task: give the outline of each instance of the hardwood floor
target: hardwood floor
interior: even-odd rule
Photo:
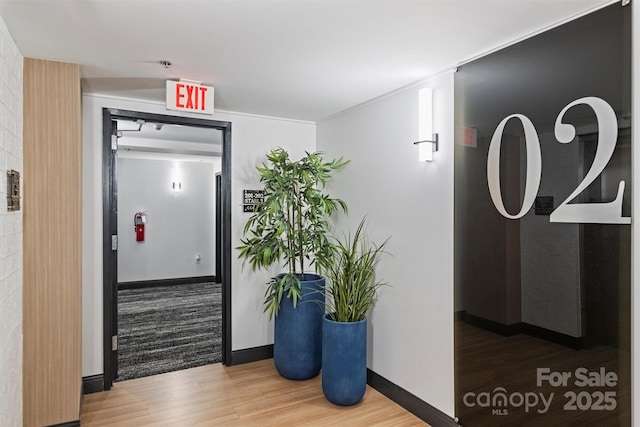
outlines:
[[[148,377],[116,383],[110,391],[85,395],[81,418],[82,426],[264,426],[300,426],[304,425],[329,426],[426,426],[428,425],[369,386],[362,402],[352,407],[340,407],[327,402],[323,395],[320,376],[307,381],[291,381],[279,377],[271,359],[242,365],[225,367],[220,364],[210,365]]]
[[[523,334],[506,337],[458,321],[455,325],[456,365],[456,414],[463,426],[569,426],[626,427],[631,425],[631,395],[630,374],[631,358],[629,352],[608,347],[597,347],[586,350],[576,350]],[[542,403],[532,406],[528,412],[520,406],[507,405],[504,412],[492,413],[493,409],[504,409],[497,407],[481,407],[475,398],[481,393],[492,393],[501,386],[510,397],[512,393],[543,393],[547,399],[553,394],[552,400],[546,412],[538,412],[543,409]],[[577,386],[575,370],[582,367],[591,372],[612,372],[617,374],[616,386]],[[567,392],[577,392],[583,394],[578,403],[597,403],[596,393],[614,393],[614,409],[573,408]],[[553,386],[546,380],[541,387],[537,385],[537,368],[548,368],[550,372],[570,373],[565,385]],[[469,400],[474,407],[466,406],[463,397],[468,392],[476,394]]]

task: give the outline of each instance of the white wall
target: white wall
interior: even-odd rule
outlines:
[[[23,284],[22,261],[22,210],[17,212],[7,212],[6,195],[6,171],[12,169],[23,172],[23,147],[22,140],[23,118],[23,58],[9,34],[4,22],[0,18],[0,425],[10,427],[22,426],[22,292]],[[23,181],[29,177],[20,176]]]
[[[216,157],[218,165],[217,171],[212,163],[118,157],[118,228],[119,232],[118,261],[118,282],[138,281],[206,276],[216,275],[215,256],[215,173],[221,170],[220,159]],[[146,213],[148,222],[145,226],[145,240],[137,243],[133,216],[138,212]],[[182,185],[178,192],[172,188],[174,180]]]
[[[441,148],[432,164],[419,164],[411,142],[416,138],[417,89],[410,89],[345,112],[318,125],[318,149],[352,159],[352,163],[337,176],[334,192],[347,200],[351,208],[349,223],[353,226],[365,212],[369,212],[370,236],[376,239],[392,236],[389,249],[395,256],[381,264],[380,275],[394,284],[392,288],[385,289],[371,319],[372,329],[369,367],[448,414],[453,416],[453,329],[452,312],[453,272],[453,143],[452,78],[446,76],[437,80],[436,110],[445,115],[437,120],[441,138]],[[164,113],[162,105],[84,96],[84,110],[83,339],[83,375],[102,373],[102,331],[101,172],[100,109],[104,106]],[[233,120],[233,242],[237,242],[245,217],[239,207],[242,189],[256,186],[251,167],[269,147],[279,145],[292,149],[314,149],[313,125],[232,114],[217,114],[216,119]],[[261,312],[261,282],[269,273],[241,273],[241,263],[233,261],[233,348],[238,349],[271,342],[271,327]],[[633,225],[633,355],[640,351],[640,294],[637,290],[640,282],[636,266],[640,264],[640,230]],[[640,111],[640,25],[633,25],[633,111]],[[634,359],[633,382],[633,425],[640,425],[640,372]],[[0,384],[0,414],[4,415],[7,408],[19,414],[3,397],[14,395],[3,390]],[[640,185],[633,185],[634,212],[640,212]],[[639,142],[635,136],[640,128],[640,115],[633,114],[634,148]],[[640,165],[640,150],[633,149],[633,165]],[[633,167],[633,181],[640,184],[640,167]],[[634,23],[640,22],[640,8],[633,7]]]
[[[354,228],[364,215],[368,215],[368,232],[370,239],[379,242],[390,236],[388,250],[392,255],[379,264],[376,275],[392,284],[380,292],[379,300],[370,317],[368,367],[374,371],[449,415],[454,416],[453,347],[453,134],[454,127],[453,94],[453,73],[448,73],[424,83],[349,110],[318,124],[317,135],[318,150],[326,152],[328,156],[344,156],[352,162],[329,183],[332,195],[345,199],[350,209],[348,220],[338,220],[336,229]],[[417,140],[418,118],[418,90],[422,87],[434,88],[434,129],[440,135],[440,150],[434,154],[434,163],[418,162],[417,147],[411,143]]]
[[[102,107],[136,111],[203,118],[203,115],[170,113],[166,111],[164,104],[137,101],[85,94],[83,98],[83,343],[83,376],[103,373],[102,321],[103,317],[102,282],[103,269],[102,257]],[[255,168],[263,159],[268,150],[278,146],[288,149],[295,158],[307,151],[315,149],[315,124],[306,122],[222,112],[215,115],[214,119],[232,122],[232,204],[231,248],[238,246],[248,214],[242,212],[242,189],[260,188]],[[236,252],[232,250],[232,293],[232,350],[236,350],[273,343],[273,327],[263,309],[264,283],[279,269],[275,268],[270,272],[251,272],[249,268],[242,269],[242,262],[237,259]]]

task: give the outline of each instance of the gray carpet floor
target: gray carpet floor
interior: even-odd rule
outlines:
[[[120,381],[184,369],[214,363],[221,362],[221,285],[212,283],[195,284],[118,290],[118,377],[116,381]]]

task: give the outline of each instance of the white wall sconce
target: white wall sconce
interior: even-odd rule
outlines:
[[[171,182],[171,187],[174,192],[180,192],[182,188],[182,176],[181,166],[179,162],[175,162],[174,165],[171,178],[172,184]]]
[[[433,132],[433,108],[432,89],[428,88],[422,88],[419,92],[419,102],[418,106],[419,116],[419,121],[418,136],[419,140],[413,143],[418,146],[418,151],[419,161],[433,161],[433,152],[438,151],[438,134]]]

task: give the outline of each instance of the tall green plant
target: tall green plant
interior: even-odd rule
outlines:
[[[380,246],[368,241],[364,232],[365,218],[362,219],[353,237],[349,234],[343,241],[337,240],[334,256],[327,271],[327,277],[331,283],[327,286],[327,296],[326,305],[329,318],[334,321],[341,322],[356,322],[365,319],[366,314],[376,301],[378,289],[387,283],[375,280],[375,268],[388,242],[388,238]]]
[[[248,220],[244,228],[245,238],[241,240],[242,245],[236,248],[240,251],[239,257],[249,262],[253,269],[266,268],[281,260],[288,271],[279,279],[274,278],[269,282],[265,297],[265,311],[269,311],[271,317],[277,313],[283,296],[292,297],[294,308],[301,297],[300,278],[304,279],[304,269],[315,264],[316,271],[322,271],[328,267],[333,258],[333,245],[327,237],[330,227],[328,219],[333,212],[339,209],[347,212],[347,207],[344,201],[325,194],[323,190],[334,172],[349,163],[341,158],[327,162],[323,160],[322,153],[308,153],[298,161],[292,161],[286,150],[278,147],[267,154],[267,162],[257,168],[264,191],[264,200],[256,206],[255,212]]]

